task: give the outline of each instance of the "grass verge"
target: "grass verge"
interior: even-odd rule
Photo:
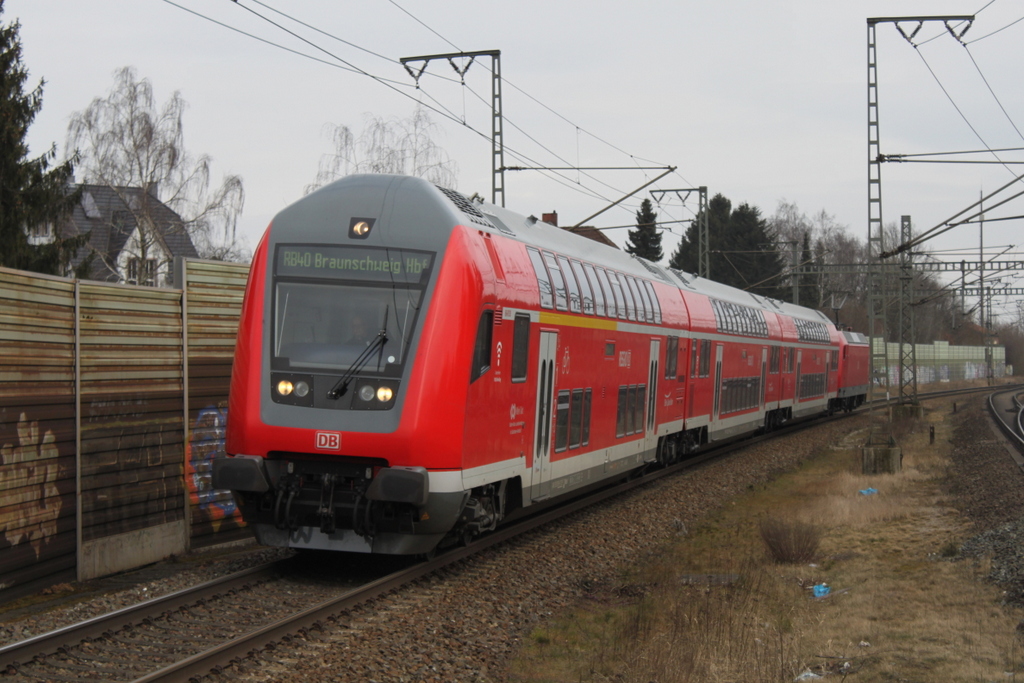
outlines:
[[[673,683],[735,681],[771,683],[826,676],[839,680],[885,681],[1024,681],[1024,651],[1014,629],[1022,614],[1000,605],[1000,589],[984,582],[985,562],[953,561],[970,530],[945,493],[949,468],[950,403],[935,402],[922,419],[902,422],[895,430],[905,455],[901,474],[861,476],[857,434],[766,485],[754,489],[720,510],[687,535],[632,569],[615,585],[598,586],[583,605],[533,631],[510,668],[509,679],[518,683],[614,681]],[[828,585],[828,596],[815,599],[812,587]],[[929,427],[935,427],[935,444],[929,444]]]

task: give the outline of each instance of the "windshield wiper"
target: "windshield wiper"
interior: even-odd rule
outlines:
[[[350,367],[327,394],[327,398],[335,400],[346,393],[349,385],[354,378],[355,374],[369,361],[375,351],[379,350],[378,367],[382,358],[384,346],[388,340],[385,327],[381,329],[377,335],[356,359]]]

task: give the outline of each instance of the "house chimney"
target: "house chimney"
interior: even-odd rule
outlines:
[[[542,213],[542,221],[558,227],[558,215],[556,211],[553,211],[549,213]]]

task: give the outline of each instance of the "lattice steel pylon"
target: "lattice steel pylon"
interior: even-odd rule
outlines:
[[[868,35],[868,242],[868,260],[869,264],[868,283],[868,334],[870,343],[871,379],[869,391],[869,401],[874,403],[876,390],[884,382],[886,394],[888,394],[888,359],[885,329],[884,269],[880,266],[880,254],[884,252],[884,235],[882,215],[881,170],[876,38],[876,25],[879,20],[867,19]],[[875,337],[880,337],[880,343],[876,343]]]
[[[914,296],[914,276],[912,255],[910,249],[900,253],[899,347],[899,403],[915,405],[918,403],[917,393],[915,328],[913,300]],[[905,214],[901,219],[901,243],[907,243],[912,237],[911,217]]]
[[[870,341],[872,378],[869,390],[869,401],[873,403],[876,399],[876,392],[884,381],[888,396],[889,378],[889,365],[885,329],[887,301],[884,292],[885,271],[881,263],[881,254],[885,252],[882,206],[881,164],[883,159],[880,146],[876,27],[879,23],[892,23],[906,40],[912,44],[914,38],[926,22],[941,21],[950,33],[957,35],[949,22],[973,22],[973,15],[951,15],[947,16],[919,16],[867,18],[868,171],[868,243],[869,273],[868,316],[869,323],[868,334]],[[900,27],[900,22],[916,24],[916,28],[909,34]],[[959,36],[966,30],[961,29]]]
[[[462,80],[477,57],[491,56],[492,67],[492,204],[498,205],[500,195],[500,206],[505,206],[504,166],[503,123],[501,92],[500,50],[485,50],[481,51],[435,54],[401,58],[400,62],[414,79],[418,88],[420,78],[431,61],[439,59],[446,59]],[[416,69],[409,65],[422,61],[422,66]],[[456,64],[456,59],[469,59],[461,65]]]
[[[666,194],[673,194],[679,199],[681,204],[685,204],[691,193],[698,192],[697,226],[698,230],[698,270],[697,275],[706,279],[710,279],[709,256],[709,243],[708,190],[707,185],[694,188],[680,188],[650,191],[656,203],[660,204]]]

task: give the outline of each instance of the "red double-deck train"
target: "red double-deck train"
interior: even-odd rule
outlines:
[[[838,330],[816,310],[771,300],[656,265],[537,220],[405,176],[361,175],[345,178],[298,201],[275,217],[256,251],[243,305],[230,393],[227,450],[232,456],[214,462],[214,487],[232,490],[258,540],[267,545],[413,555],[490,530],[515,511],[657,463],[671,464],[706,444],[773,428],[791,418],[856,407],[864,400],[868,382],[868,347],[863,335]]]

